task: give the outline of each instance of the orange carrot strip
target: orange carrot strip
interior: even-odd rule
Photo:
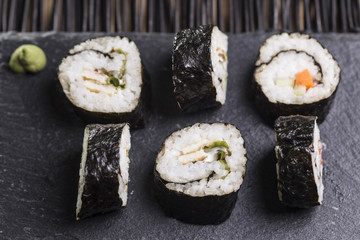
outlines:
[[[302,85],[306,87],[306,91],[307,90],[310,88],[314,87],[313,79],[312,78],[308,70],[306,69],[296,75],[296,78],[295,85]]]

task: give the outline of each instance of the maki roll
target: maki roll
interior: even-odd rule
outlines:
[[[243,140],[239,130],[234,126],[229,124],[217,123],[210,124],[202,123],[198,123],[194,125],[177,131],[170,135],[164,143],[162,148],[157,157],[155,167],[155,184],[156,196],[160,204],[168,215],[185,222],[199,224],[217,224],[226,220],[230,215],[236,203],[238,191],[243,180],[247,158]]]
[[[143,84],[143,71],[139,51],[134,42],[124,37],[103,37],[86,41],[75,46],[70,50],[68,56],[63,59],[59,67],[58,77],[65,94],[80,115],[89,122],[100,123],[112,123],[129,122],[132,128],[144,127],[143,105],[142,102],[144,97]]]
[[[308,35],[296,33],[291,34],[283,33],[269,37],[259,50],[259,56],[256,62],[256,68],[254,76],[254,84],[256,91],[255,96],[255,100],[261,112],[267,120],[273,121],[280,116],[294,115],[298,114],[312,116],[318,116],[318,121],[322,122],[330,110],[340,79],[340,69],[338,64],[328,50],[323,47],[318,41]]]
[[[216,26],[211,25],[207,25],[196,28],[183,30],[176,34],[173,44],[173,49],[172,64],[174,91],[179,107],[186,112],[192,112],[222,105],[225,103],[226,96],[227,76],[228,76],[227,69],[228,57],[227,59],[228,39],[227,35],[221,32]]]
[[[322,144],[320,140],[320,132],[317,123],[317,117],[311,116],[302,116],[298,115],[294,116],[279,117],[275,122],[276,145],[275,150],[277,161],[276,167],[278,183],[278,195],[281,202],[287,206],[304,208],[322,204],[323,196],[322,171],[323,167],[322,152]]]
[[[78,220],[96,214],[108,212],[126,206],[127,202],[127,194],[129,174],[129,161],[128,153],[131,147],[129,125],[127,124],[110,124],[106,125],[92,124],[85,127],[83,145],[83,149],[79,173],[78,195],[76,209],[76,219]]]

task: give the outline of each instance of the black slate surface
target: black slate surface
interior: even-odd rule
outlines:
[[[314,35],[337,59],[342,69],[342,80],[332,109],[326,120],[320,127],[321,137],[326,144],[324,155],[324,205],[308,209],[291,209],[281,206],[277,199],[274,148],[275,143],[273,130],[263,122],[253,105],[248,90],[258,49],[269,33],[229,35],[229,77],[227,101],[221,108],[192,114],[182,114],[176,105],[172,91],[170,58],[171,60],[172,35],[156,34],[125,34],[133,39],[140,49],[144,65],[152,78],[153,107],[145,129],[132,131],[132,139],[129,193],[128,206],[120,211],[75,222],[75,214],[78,174],[84,126],[62,94],[57,79],[57,66],[72,46],[86,39],[102,35],[90,33],[82,34],[56,33],[51,32],[30,34],[8,33],[0,35],[0,230],[0,239],[308,239],[360,239],[360,171],[359,146],[360,86],[360,35],[350,34],[338,34]],[[247,170],[237,203],[231,216],[224,224],[213,226],[201,226],[188,224],[166,217],[152,195],[152,177],[155,158],[164,140],[172,131],[197,122],[210,122],[223,121],[235,124],[242,131],[248,153]],[[48,60],[47,68],[39,74],[22,76],[11,74],[7,65],[11,52],[19,45],[25,43],[37,44],[45,50]]]

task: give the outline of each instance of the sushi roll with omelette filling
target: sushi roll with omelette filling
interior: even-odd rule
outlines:
[[[127,195],[129,176],[129,165],[130,161],[128,154],[131,146],[129,124],[110,124],[104,125],[96,124],[86,125],[84,133],[83,148],[79,173],[78,198],[77,197],[76,216],[77,220],[96,214],[112,211],[120,208],[126,206],[127,202]]]
[[[281,202],[285,205],[293,207],[305,208],[322,204],[323,196],[323,191],[322,176],[323,166],[322,151],[323,145],[320,139],[320,132],[317,123],[317,118],[312,116],[298,116],[289,116],[279,117],[275,122],[276,144],[275,151],[277,159],[276,167],[278,183],[278,195]]]
[[[256,62],[256,68],[254,76],[256,92],[255,99],[261,112],[267,120],[273,121],[278,117],[298,114],[312,116],[318,116],[318,122],[322,122],[330,110],[340,79],[340,69],[338,64],[330,53],[316,40],[307,35],[295,33],[291,34],[283,33],[269,37],[260,49],[258,58]]]
[[[226,98],[227,76],[228,76],[227,69],[228,60],[227,56],[228,44],[228,39],[227,35],[221,32],[216,26],[211,25],[207,25],[191,29],[185,29],[176,34],[173,45],[173,50],[172,63],[174,91],[178,105],[185,112],[192,112],[223,105]]]
[[[158,201],[168,215],[185,222],[199,224],[218,224],[226,220],[230,215],[235,205],[239,189],[243,181],[247,159],[244,145],[244,141],[238,129],[234,126],[230,124],[216,123],[211,124],[203,123],[197,123],[195,125],[176,131],[167,138],[163,145],[162,149],[157,157],[155,167],[155,188]]]
[[[144,97],[143,83],[143,71],[139,51],[134,42],[124,37],[103,37],[86,41],[75,46],[69,51],[69,55],[63,59],[59,67],[59,72],[58,76],[64,92],[67,97],[75,107],[77,111],[86,121],[96,123],[117,123],[126,122],[130,123],[131,128],[138,128],[144,126],[144,106],[142,102]]]

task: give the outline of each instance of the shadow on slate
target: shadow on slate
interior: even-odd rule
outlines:
[[[58,120],[62,122],[65,121],[73,122],[77,122],[82,121],[79,116],[75,113],[73,105],[70,101],[66,96],[59,81],[57,79],[55,83],[56,84],[52,84],[51,89],[51,94],[50,99],[51,97],[51,103],[59,119]]]
[[[152,96],[152,80],[150,75],[147,69],[143,66],[143,85],[141,90],[142,97],[141,95],[142,101],[142,106],[141,108],[143,112],[143,115],[145,127],[149,124],[149,119],[151,119],[152,111],[153,111]]]
[[[158,65],[166,67],[166,71],[162,71],[162,76],[156,79],[153,79],[153,95],[154,109],[159,115],[168,116],[177,116],[181,114],[181,110],[178,106],[174,93],[174,86],[172,80],[172,56],[170,52],[169,55],[164,58]]]
[[[254,66],[251,70],[251,73],[249,73],[249,80],[246,84],[246,86],[248,90],[246,93],[246,101],[253,106],[254,114],[257,115],[260,120],[261,123],[272,129],[273,129],[273,125],[274,123],[272,120],[268,119],[265,118],[263,113],[261,111],[261,106],[260,108],[258,104],[256,104],[256,98],[255,94],[257,93],[256,86],[254,79],[254,73],[256,69],[255,67],[255,63],[254,61]]]
[[[68,155],[63,163],[62,167],[55,167],[53,175],[55,177],[52,181],[56,191],[53,193],[59,196],[65,196],[58,203],[57,209],[64,209],[60,213],[58,217],[68,223],[74,222],[75,218],[76,206],[78,189],[79,171],[79,164],[81,157],[81,151],[76,152]]]
[[[248,89],[248,91],[246,91],[246,95],[242,100],[247,102],[248,106],[251,106],[251,108],[253,115],[257,116],[257,118],[259,118],[261,123],[268,126],[268,127],[273,128],[273,123],[272,123],[263,117],[259,110],[258,106],[255,103],[255,87],[256,87],[253,80],[254,79],[254,75],[255,67],[253,67],[248,71],[247,75],[247,79],[250,79],[245,84],[246,89]],[[243,104],[241,101],[239,104]]]
[[[157,202],[155,194],[154,176],[154,172],[155,162],[154,163],[150,165],[152,166],[147,169],[145,179],[144,177],[144,182],[142,185],[143,189],[142,190],[144,193],[144,197],[147,198],[148,201],[154,204],[153,207],[155,207],[158,211],[162,211],[161,207]],[[156,159],[157,155],[158,154],[154,152],[153,156],[154,157],[150,159]]]
[[[278,213],[286,211],[285,207],[281,203],[278,198],[277,186],[276,165],[276,158],[274,150],[270,149],[264,157],[259,162],[257,166],[259,169],[259,179],[261,179],[261,186],[260,188],[261,192],[261,196],[258,197],[261,199],[266,210],[270,212],[276,212]]]

